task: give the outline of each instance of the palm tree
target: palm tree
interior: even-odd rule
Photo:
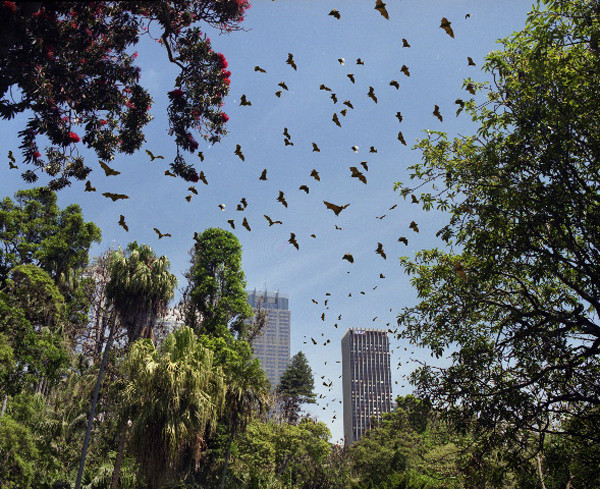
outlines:
[[[147,245],[139,245],[134,241],[128,245],[126,253],[119,249],[111,255],[110,265],[110,278],[106,288],[106,294],[108,299],[112,304],[120,320],[122,326],[127,330],[128,338],[130,345],[140,338],[153,338],[153,327],[160,314],[165,311],[168,304],[174,294],[174,288],[177,282],[176,278],[169,270],[169,261],[165,256],[157,257],[151,248]],[[127,419],[124,418],[120,433],[118,448],[111,485],[111,489],[117,489],[127,436]]]
[[[225,374],[227,387],[225,408],[226,412],[226,421],[229,428],[229,437],[227,445],[221,482],[221,489],[225,487],[226,474],[233,440],[239,429],[244,429],[246,423],[257,409],[262,412],[267,408],[270,400],[270,385],[265,373],[261,367],[258,359],[252,358],[250,348],[241,352],[237,359],[226,366]]]
[[[111,257],[110,266],[110,279],[106,287],[106,295],[113,305],[123,326],[127,331],[130,344],[139,338],[153,338],[153,327],[158,317],[166,308],[174,293],[174,288],[177,282],[175,275],[169,272],[169,261],[165,256],[157,257],[148,245],[139,245],[134,242],[129,244],[126,253],[121,250],[114,252]]]
[[[141,337],[152,338],[154,322],[166,308],[174,293],[177,278],[169,272],[169,262],[165,255],[157,258],[151,247],[133,242],[128,245],[126,253],[120,249],[111,253],[108,258],[109,278],[105,288],[105,295],[115,314],[108,321],[109,333],[93,396],[92,405],[82,452],[81,460],[76,482],[76,489],[80,488],[100,385],[114,336],[118,317],[120,324],[127,330],[129,345]],[[113,473],[112,489],[116,489],[127,435],[126,419],[120,430],[119,445]]]
[[[197,463],[206,435],[214,431],[216,421],[223,412],[226,392],[223,374],[220,367],[213,365],[213,352],[201,345],[191,328],[183,327],[168,336],[157,351],[150,340],[137,341],[131,348],[124,365],[126,384],[123,394],[123,417],[131,417],[131,447],[148,481],[149,489],[156,489],[169,479],[170,475],[180,466],[185,454],[192,453]]]

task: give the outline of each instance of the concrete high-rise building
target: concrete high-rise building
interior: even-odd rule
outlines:
[[[281,376],[289,364],[290,358],[290,321],[289,298],[277,292],[259,291],[247,291],[248,302],[255,311],[259,308],[267,313],[267,322],[261,334],[251,342],[256,357],[260,360],[273,389],[277,386]]]
[[[381,418],[381,414],[392,411],[392,393],[389,343],[386,331],[369,329],[349,329],[342,339],[342,368],[344,431],[345,444],[348,445],[361,438],[370,426],[371,417]]]

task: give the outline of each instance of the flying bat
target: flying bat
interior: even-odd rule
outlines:
[[[403,119],[403,117],[401,113],[402,112],[398,112],[397,111],[396,116],[399,121],[399,123],[401,123]]]
[[[156,159],[163,159],[164,161],[164,156],[160,156],[160,155],[155,156],[150,150],[146,149],[145,151],[150,157],[152,162]]]
[[[102,194],[104,196],[111,199],[114,202],[118,200],[125,199],[129,199],[129,196],[124,194],[121,194],[113,193],[106,192]]]
[[[327,91],[331,92],[332,91],[331,88],[330,88],[323,84],[320,85],[320,90]]]
[[[356,83],[355,82],[354,74],[353,73],[349,73],[348,75],[347,73],[347,76],[350,80],[352,83]]]
[[[351,177],[356,178],[357,178],[362,182],[367,185],[367,180],[364,174],[357,169],[357,167],[350,167],[351,175]]]
[[[397,138],[402,144],[406,146],[407,145],[403,135],[401,131],[398,134]]]
[[[360,58],[359,58],[356,60],[356,64],[359,65],[364,65],[364,61]]]
[[[101,161],[99,161],[99,163],[102,168],[105,172],[106,176],[119,175],[121,172],[115,170],[111,168],[105,163]]]
[[[471,66],[476,66],[476,65],[472,58],[471,57],[467,57],[468,61],[468,65]]]
[[[287,209],[288,206],[286,199],[285,201],[284,193],[281,191],[279,191],[279,195],[277,199],[277,201],[281,202]]]
[[[377,153],[377,149],[373,146],[371,146],[369,152],[372,153]]]
[[[198,191],[197,190],[194,186],[190,186],[189,188],[188,186],[188,190],[196,195],[198,195]]]
[[[331,93],[330,97],[333,101],[335,105],[338,101],[337,97],[335,93]]]
[[[242,222],[242,226],[246,228],[250,233],[251,229],[251,228],[248,222],[246,217],[244,217]]]
[[[406,237],[402,236],[398,238],[398,241],[404,243],[407,247],[408,245],[408,239]]]
[[[338,20],[340,20],[340,16],[341,18],[339,11],[335,9],[332,9],[329,13],[328,15],[331,16],[335,17]]]
[[[225,211],[225,204],[219,204],[218,206],[221,211]]]
[[[283,82],[278,83],[278,87],[279,85],[282,89],[287,90],[288,90],[288,88],[286,84],[282,81]]]
[[[356,146],[352,146],[351,149],[356,153],[358,152],[359,148],[359,147],[355,145]]]
[[[96,188],[92,186],[90,181],[89,180],[87,181],[86,182],[84,191],[88,192],[92,192],[96,191]]]
[[[340,65],[344,65],[345,63],[345,59],[343,58],[338,58],[338,61]]]
[[[441,20],[440,28],[442,28],[450,37],[454,38],[454,33],[451,27],[451,22],[445,17],[444,16]]]
[[[400,71],[401,71],[405,76],[410,77],[410,73],[409,68],[405,65],[403,65]]]
[[[386,254],[383,249],[383,247],[382,243],[378,242],[378,247],[377,245],[376,253],[380,255],[383,259],[387,259]]]
[[[337,113],[334,113],[332,117],[332,121],[339,127],[341,127],[341,125],[338,118]]]
[[[267,169],[264,169],[261,174],[259,178],[259,180],[266,181],[267,179]]]
[[[438,105],[434,105],[434,111],[432,112],[434,116],[436,116],[440,121],[441,123],[443,120],[443,118],[440,112],[439,111],[439,107]]]
[[[240,106],[251,106],[252,104],[247,98],[245,94],[242,94],[240,100]]]
[[[164,175],[167,176],[175,177],[177,176],[168,170],[165,170]]]
[[[159,228],[153,228],[154,230],[157,234],[160,240],[161,239],[164,237],[172,237],[170,233],[160,233],[162,232],[157,229]]]
[[[200,171],[199,175],[198,173],[198,177],[199,181],[201,181],[206,185],[208,185],[208,182],[205,175],[203,171]]]
[[[350,253],[346,253],[342,258],[342,260],[346,260],[350,263],[354,263],[354,259],[352,255]]]
[[[229,223],[233,230],[234,228],[235,230],[235,224],[233,219],[229,219],[227,222]]]
[[[350,108],[353,109],[354,109],[353,105],[352,104],[349,100],[347,100],[343,102],[343,105],[345,105]]]
[[[279,98],[281,97],[282,91],[280,90],[276,92],[275,91],[275,95]]]
[[[313,169],[310,174],[310,176],[314,178],[315,180],[320,181],[320,177],[318,171],[315,169]]]
[[[204,161],[204,156],[202,151],[199,151],[197,154],[201,161]]]
[[[366,161],[363,161],[359,163],[364,167],[362,168],[366,169],[364,170],[367,171],[369,170],[368,165]]]
[[[377,97],[375,96],[374,89],[371,85],[369,88],[369,91],[367,95],[376,103],[377,103]]]
[[[299,246],[297,242],[295,233],[290,233],[290,237],[288,241],[291,244],[298,250],[299,250]]]
[[[269,225],[269,227],[275,224],[283,224],[282,221],[278,220],[275,221],[270,217],[268,215],[264,215],[265,219],[268,221]]]
[[[287,146],[294,146],[294,143],[289,140],[290,139],[284,138],[284,145]]]
[[[419,229],[417,223],[415,221],[411,221],[409,228],[410,228],[417,233],[419,233]]]
[[[468,83],[465,88],[467,91],[473,95],[475,95],[475,87],[472,83]]]
[[[301,185],[299,188],[299,190],[302,190],[305,191],[308,195],[309,191],[309,187],[306,185]]]
[[[312,151],[315,152],[320,152],[320,148],[318,146],[314,141],[312,144],[312,149],[313,147]]]
[[[185,200],[188,202],[191,202],[192,196],[190,193],[189,195],[185,196]]]
[[[382,16],[388,20],[389,20],[389,15],[386,8],[385,9],[386,5],[382,0],[377,0],[374,8],[379,11]]]
[[[338,216],[342,210],[346,209],[350,205],[349,203],[341,206],[336,205],[326,201],[323,201],[323,202],[327,208],[328,209],[332,210],[336,216]]]
[[[266,73],[266,70],[257,65],[257,66],[254,67],[254,71],[257,72]]]
[[[390,81],[389,85],[394,87],[398,90],[399,89],[399,85],[398,81],[394,80],[393,80],[391,81]]]
[[[288,53],[288,57],[286,61],[286,63],[290,65],[294,70],[297,70],[297,66],[293,58],[293,57],[292,53]]]
[[[243,161],[245,161],[245,158],[242,152],[241,147],[238,143],[234,152],[235,156],[236,155]]]
[[[125,221],[125,217],[122,215],[120,215],[120,219],[119,219],[118,223],[124,230],[128,232],[129,230],[129,229]]]
[[[16,160],[11,150],[10,149],[8,153],[9,163],[9,168],[12,169],[18,169],[18,166],[14,163],[16,163]]]
[[[340,112],[341,115],[345,117],[347,113],[347,110],[349,109],[342,109]]]
[[[402,47],[405,48],[410,48],[411,46],[405,38],[402,39],[402,45],[403,43]]]

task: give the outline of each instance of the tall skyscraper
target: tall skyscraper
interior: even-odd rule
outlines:
[[[278,384],[281,376],[287,367],[290,360],[290,321],[289,298],[277,292],[259,292],[255,290],[247,293],[250,306],[256,311],[260,305],[260,309],[267,312],[267,322],[260,336],[254,339],[252,343],[255,356],[260,359],[261,364],[267,375],[272,387],[275,388]]]
[[[390,362],[389,343],[386,331],[369,329],[349,329],[342,339],[342,371],[343,393],[344,431],[345,444],[348,445],[361,438],[364,433],[369,429],[371,417],[381,418],[382,413],[392,411],[392,392]]]

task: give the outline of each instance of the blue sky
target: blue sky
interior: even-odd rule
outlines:
[[[172,90],[175,73],[158,45],[147,39],[138,47],[143,82],[153,96],[153,121],[147,126],[145,148],[166,158],[152,163],[143,151],[131,156],[119,156],[110,164],[122,174],[107,178],[92,158],[91,182],[99,191],[86,194],[80,182],[59,193],[59,204],[79,203],[86,218],[102,228],[103,242],[92,250],[94,254],[135,239],[168,256],[183,286],[182,274],[187,270],[193,234],[211,226],[232,230],[243,245],[243,264],[249,288],[276,290],[289,296],[292,315],[292,353],[304,350],[313,369],[317,391],[325,397],[308,410],[331,426],[334,441],[342,436],[340,341],[347,328],[393,328],[399,309],[415,304],[416,296],[398,263],[399,256],[413,256],[417,250],[442,245],[434,236],[447,217],[440,213],[426,213],[393,190],[394,181],[408,182],[408,166],[419,161],[421,155],[411,148],[427,129],[466,135],[474,130],[467,116],[456,117],[455,98],[468,99],[469,95],[461,86],[464,79],[489,80],[480,69],[487,53],[501,47],[495,41],[523,27],[529,3],[520,1],[388,0],[389,21],[374,10],[375,0],[255,0],[240,31],[224,35],[210,31],[213,48],[226,54],[232,81],[225,108],[230,117],[227,139],[212,147],[200,144],[206,160],[188,156],[208,178],[209,185],[195,184],[199,194],[187,202],[189,184],[163,175],[176,150],[166,131],[167,91]],[[424,359],[429,356],[391,337],[394,395],[411,392],[403,377],[414,368],[413,358]],[[4,156],[11,148],[17,156],[16,134],[24,119],[1,123],[0,150]],[[16,171],[8,171],[8,161],[0,170],[2,199],[27,186]],[[131,199],[114,203],[100,195],[104,191],[130,194]],[[322,203],[351,204],[337,217]],[[361,169],[369,182],[365,185],[349,175],[351,166]],[[455,37],[451,38],[439,27],[442,16],[451,21]],[[331,88],[339,100],[335,104],[328,92],[318,89],[322,83]],[[126,217],[129,233],[116,224],[121,214]],[[249,205],[243,213],[235,210],[243,196]],[[379,242],[383,244],[387,260],[374,253]],[[297,72],[285,63],[289,53],[293,53]],[[293,146],[284,145],[284,127],[290,133]],[[288,243],[290,233],[295,233],[300,250]],[[269,227],[264,214],[284,223]],[[173,235],[159,240],[153,227]],[[237,144],[241,146],[245,162],[233,154]],[[276,201],[280,191],[284,192],[288,208]],[[345,253],[353,254],[354,264],[341,260]],[[239,106],[242,93],[253,105]],[[431,113],[438,104],[443,123]],[[289,87],[276,98],[280,81]],[[410,78],[399,71],[404,64],[410,68]],[[340,21],[328,14],[333,8],[340,12]],[[258,181],[263,169],[267,169],[268,181]],[[319,172],[320,182],[309,176],[313,168]],[[402,131],[407,147],[397,140],[398,131]],[[419,234],[409,228],[411,221],[418,223]],[[372,86],[378,103],[366,95]],[[240,226],[246,216],[252,232]],[[397,241],[400,236],[408,238],[408,247]],[[309,195],[297,188],[304,184],[310,188]],[[227,219],[235,219],[236,229],[230,229]],[[402,48],[402,37],[410,43],[411,48]],[[331,121],[336,112],[341,128]],[[321,384],[333,380],[331,391]],[[404,117],[400,124],[395,116],[398,111]],[[268,73],[254,72],[256,64]],[[477,64],[468,67],[467,55]],[[388,84],[397,79],[399,90]],[[315,141],[321,152],[311,151]],[[348,99],[354,108],[342,105]],[[368,172],[360,164],[367,161]]]

